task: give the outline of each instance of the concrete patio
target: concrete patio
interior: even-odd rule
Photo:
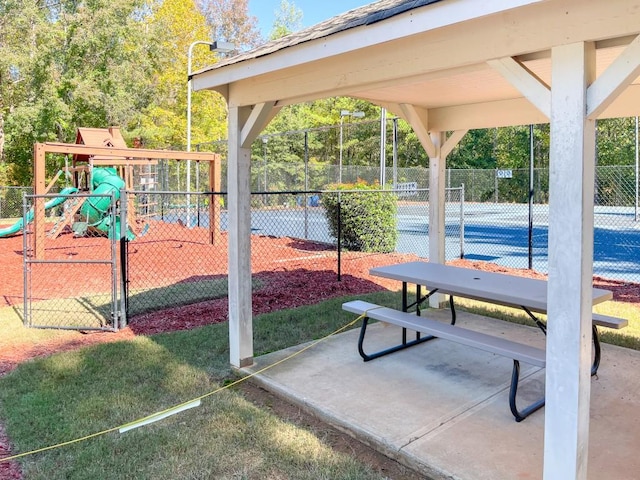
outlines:
[[[329,338],[289,360],[256,376],[255,380],[267,389],[297,404],[375,448],[434,479],[486,480],[539,479],[543,476],[544,407],[519,424],[515,422],[509,410],[508,393],[512,364],[511,360],[438,339],[367,363],[363,362],[357,351],[358,329]],[[588,470],[588,479],[638,479],[640,470],[640,361],[640,352],[604,344],[602,350],[602,362],[597,376],[591,379],[591,413]],[[539,346],[545,344],[541,332],[536,329],[460,312],[457,324]],[[544,387],[544,370],[522,365],[521,375],[523,379],[518,393],[519,407],[541,395]],[[366,351],[398,343],[400,328],[376,323],[367,331]],[[304,345],[258,357],[252,367],[243,369],[245,373],[255,372],[301,349]],[[448,321],[449,311],[430,312]]]

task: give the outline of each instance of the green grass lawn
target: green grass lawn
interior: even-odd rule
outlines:
[[[227,324],[218,324],[192,330],[168,333],[97,345],[26,362],[0,380],[0,417],[13,444],[16,454],[71,440],[118,426],[200,396],[237,379],[229,365]],[[26,479],[144,478],[289,479],[383,479],[381,475],[352,456],[338,453],[311,431],[287,422],[247,401],[238,389],[232,388],[202,399],[202,405],[153,424],[122,434],[112,432],[78,443],[24,457],[20,459]],[[316,305],[258,316],[254,320],[254,346],[256,356],[323,337],[351,321],[354,316],[341,310],[341,304],[353,297],[328,300]],[[602,313],[623,316],[631,320],[630,327],[612,337],[606,331],[604,340],[638,348],[640,335],[640,311],[636,305],[610,303],[599,308]],[[528,319],[519,310],[500,308],[460,300],[460,309],[527,323]],[[356,297],[396,308],[400,307],[400,293],[383,292]],[[26,335],[44,336],[60,334],[23,329]]]
[[[228,331],[226,323],[188,330],[93,346],[26,362],[0,380],[0,416],[16,453],[26,452],[115,427],[202,395],[236,378],[229,366]],[[121,434],[113,432],[78,443],[20,459],[26,479],[145,478],[161,479],[190,478],[243,479],[283,478],[308,479],[376,479],[383,477],[351,456],[338,453],[311,432],[284,421],[244,399],[240,391],[229,389],[202,400],[202,405],[154,424]],[[323,337],[352,320],[354,315],[342,312],[340,305],[346,299],[335,299],[318,305],[259,316],[254,321],[256,355]],[[366,296],[371,301],[397,306],[397,293],[380,293]]]

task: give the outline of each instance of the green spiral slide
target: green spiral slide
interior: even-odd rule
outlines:
[[[93,168],[92,175],[93,193],[97,195],[106,195],[98,197],[88,197],[83,203],[80,209],[80,213],[86,220],[88,227],[92,227],[111,236],[112,230],[111,225],[112,217],[109,213],[112,194],[118,201],[120,195],[120,191],[125,185],[124,179],[117,175],[115,168],[110,167]],[[63,203],[69,195],[79,192],[76,187],[67,187],[60,192],[60,196],[56,197],[45,203],[45,211]],[[23,228],[23,219],[19,219],[14,225],[0,230],[0,238],[14,235],[20,233]],[[115,234],[118,239],[120,234],[120,220],[116,216]],[[33,208],[26,214],[26,222],[30,223],[33,219]],[[132,231],[127,229],[127,238],[132,241],[135,237]]]
[[[110,195],[113,195],[117,201],[120,196],[120,190],[125,187],[125,182],[121,177],[117,175],[116,169],[111,167],[93,167],[92,174],[93,194],[98,195],[108,195],[110,196],[92,197],[87,198],[81,207],[80,212],[87,222],[88,227],[92,227],[100,231],[105,233],[110,237],[113,230],[111,226],[112,216],[108,214],[111,203]],[[118,239],[120,235],[120,220],[117,216],[115,219],[115,235]],[[132,240],[136,237],[131,230],[127,228],[127,236],[128,240]]]

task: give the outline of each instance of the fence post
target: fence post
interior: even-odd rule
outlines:
[[[464,244],[465,228],[464,213],[465,191],[465,184],[461,182],[461,189],[460,212],[460,258],[463,259],[464,257]]]
[[[636,222],[638,221],[638,196],[640,192],[638,190],[638,174],[640,174],[640,170],[638,164],[638,118],[636,115],[636,166],[635,173],[636,200],[634,204],[635,206],[635,213],[634,217]]]
[[[28,206],[27,194],[23,193],[22,209],[23,213],[22,219],[23,253],[23,300],[24,314],[23,323],[26,327],[31,325],[31,313],[29,309],[29,301],[31,293],[28,287],[28,271],[30,263],[28,261],[29,254],[27,238],[26,221],[29,209]]]
[[[305,130],[304,135],[304,188],[305,192],[304,197],[304,235],[305,239],[308,239],[308,199],[309,183],[308,178],[309,170],[308,163],[309,155],[308,134],[308,130]]]
[[[341,211],[341,195],[338,191],[338,207],[337,211],[338,215],[337,241],[337,261],[338,277],[338,281],[341,281],[341,226],[342,222]]]
[[[121,329],[127,326],[128,301],[128,282],[127,273],[128,269],[127,262],[127,253],[128,248],[127,233],[128,229],[127,214],[128,197],[125,189],[120,189],[120,237],[119,239],[120,245],[120,310],[119,315],[114,314],[114,328],[118,330],[118,322]],[[115,290],[112,294],[116,295]]]
[[[529,197],[528,202],[529,208],[528,217],[529,215],[528,228],[528,266],[529,270],[533,270],[533,208],[534,186],[534,162],[535,158],[534,147],[534,125],[530,124],[530,150],[529,173]]]

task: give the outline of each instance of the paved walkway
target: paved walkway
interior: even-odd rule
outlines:
[[[329,339],[256,377],[264,387],[298,404],[390,456],[434,479],[484,480],[541,479],[543,466],[544,408],[520,423],[514,421],[508,406],[508,390],[512,366],[511,360],[438,339],[364,364],[357,352],[357,329]],[[640,353],[604,344],[598,377],[592,378],[591,423],[588,479],[634,480],[640,478]],[[458,324],[496,335],[500,334],[543,346],[544,339],[537,329],[458,312]],[[544,389],[544,371],[522,364],[523,380],[518,394],[521,403],[537,398]],[[368,350],[398,342],[400,329],[376,323],[368,331]],[[246,373],[256,371],[289,355],[303,347],[299,346],[260,357]],[[448,311],[436,312],[448,317]]]

